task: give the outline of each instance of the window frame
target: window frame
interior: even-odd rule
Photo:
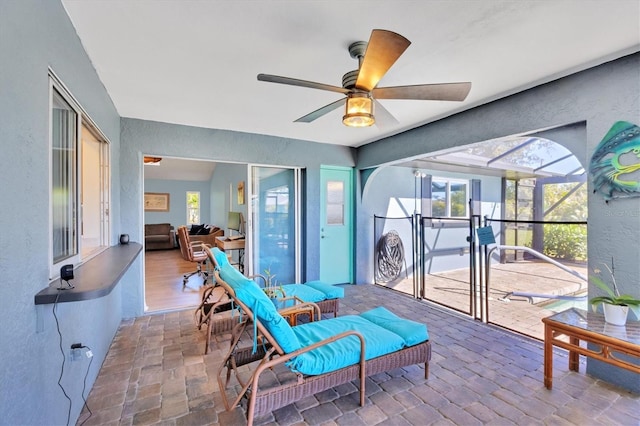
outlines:
[[[187,225],[191,225],[195,224],[199,226],[201,217],[201,205],[202,201],[200,191],[186,191],[186,221]],[[190,211],[195,208],[190,207],[189,198],[190,194],[197,194],[198,203],[197,208],[197,218],[198,220],[194,222],[190,220]]]
[[[101,253],[111,246],[111,226],[110,213],[111,191],[111,168],[110,143],[108,139],[89,116],[69,90],[50,68],[48,74],[49,109],[48,114],[48,160],[49,170],[48,174],[49,184],[49,221],[48,225],[49,237],[48,252],[49,278],[54,279],[60,276],[60,269],[62,265],[72,264],[77,266]],[[73,254],[54,262],[54,207],[53,178],[54,144],[53,133],[54,113],[54,96],[55,92],[65,101],[76,115],[76,123],[74,131],[75,145],[75,150],[73,162],[75,168],[74,181],[73,205],[71,214],[76,248]],[[100,142],[99,155],[99,181],[97,185],[100,192],[99,233],[99,244],[89,252],[83,254],[83,218],[82,199],[83,191],[96,190],[95,185],[88,189],[83,188],[82,133],[84,129],[89,132]]]
[[[456,178],[452,178],[431,176],[429,184],[429,198],[430,218],[428,222],[432,228],[456,228],[467,227],[469,218],[471,214],[471,210],[468,202],[473,191],[472,186],[474,180]],[[465,202],[464,204],[466,216],[451,216],[451,184],[464,184],[466,189],[465,194]],[[437,182],[445,185],[445,216],[439,216],[435,217],[433,214],[433,184]]]

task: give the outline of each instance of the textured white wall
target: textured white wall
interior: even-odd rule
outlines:
[[[115,243],[119,230],[119,200],[118,155],[120,136],[119,116],[96,74],[60,1],[2,1],[0,5],[0,141],[2,148],[0,159],[0,200],[0,292],[0,343],[2,347],[0,358],[0,424],[66,424],[68,404],[57,384],[62,359],[51,305],[35,306],[34,295],[48,285],[49,207],[49,107],[48,67],[52,68],[112,143],[114,164],[113,172],[112,234],[111,241]],[[78,342],[91,346],[95,355],[87,385],[91,387],[121,318],[120,285],[109,296],[91,301],[63,303],[58,306],[57,312],[63,337],[63,347],[68,353],[71,343]],[[62,382],[73,401],[71,423],[75,422],[82,406],[81,391],[88,360],[66,365]]]

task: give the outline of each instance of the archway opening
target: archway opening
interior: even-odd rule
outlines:
[[[506,137],[436,152],[381,168],[369,176],[363,202],[375,215],[373,277],[377,284],[413,295],[537,338],[542,338],[541,318],[570,305],[586,306],[587,234],[587,174],[580,160],[559,141],[535,135]],[[379,271],[383,237],[394,235],[404,245],[404,259],[393,259],[394,273],[391,280],[387,271]],[[475,231],[479,227],[491,227],[495,241],[488,265],[492,271],[487,281],[485,266],[478,267],[477,257],[481,255]],[[553,263],[540,260],[548,257]]]

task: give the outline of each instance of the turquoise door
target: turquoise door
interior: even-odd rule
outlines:
[[[320,229],[320,280],[332,284],[353,283],[353,178],[352,169],[348,168],[323,166],[321,170]]]

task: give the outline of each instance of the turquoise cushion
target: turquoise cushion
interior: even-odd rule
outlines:
[[[235,291],[237,287],[242,286],[245,280],[249,279],[243,275],[234,267],[228,263],[221,266],[219,271],[218,271],[221,278],[232,287]]]
[[[220,248],[215,247],[211,249],[211,250],[214,256],[216,262],[221,269],[224,265],[229,265],[228,259],[227,254],[219,249]]]
[[[309,286],[324,293],[327,299],[344,298],[344,288],[335,286],[319,281],[310,281],[305,283],[305,285]]]
[[[404,347],[404,340],[398,335],[359,316],[353,315],[349,315],[310,323],[293,327],[293,331],[303,347],[307,346],[346,331],[358,331],[363,335],[366,343],[365,359],[370,359],[396,351]],[[287,365],[294,371],[310,375],[318,375],[333,371],[358,363],[360,358],[360,340],[355,336],[349,336],[302,354],[289,361]]]
[[[285,293],[286,297],[293,297],[295,296],[305,302],[311,302],[315,303],[327,299],[326,295],[322,292],[317,290],[312,287],[306,285],[300,284],[288,284],[282,286]]]
[[[383,307],[379,307],[360,314],[360,316],[400,336],[404,339],[406,346],[411,346],[420,343],[429,339],[427,325],[399,317]]]
[[[277,311],[273,304],[259,286],[252,280],[244,276],[236,269],[232,265],[228,264],[221,268],[220,273],[221,278],[233,288],[237,298],[251,309],[258,319],[265,327],[286,353],[293,352],[301,347],[300,343],[289,324]]]

